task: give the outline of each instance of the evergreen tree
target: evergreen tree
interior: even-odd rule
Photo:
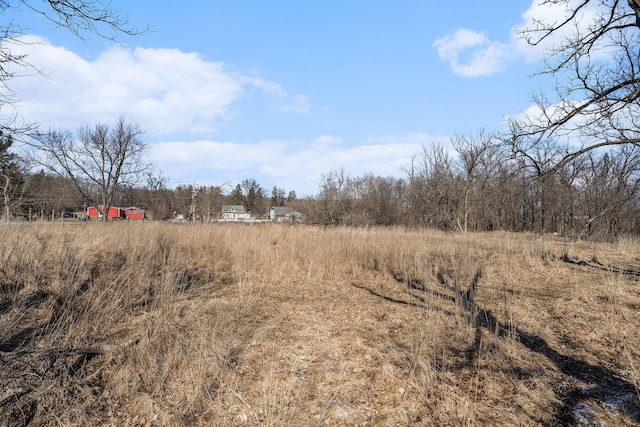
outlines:
[[[237,185],[234,189],[231,194],[231,199],[233,204],[236,205],[242,205],[246,208],[243,194],[241,185],[237,183]]]
[[[284,205],[285,203],[285,190],[281,188],[274,186],[272,190],[271,199],[271,206],[274,207],[280,207]]]

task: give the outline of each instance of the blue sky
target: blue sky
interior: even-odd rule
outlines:
[[[322,174],[341,167],[356,177],[368,172],[383,176],[404,176],[404,167],[429,143],[445,143],[456,133],[471,134],[481,129],[501,129],[504,117],[517,115],[531,106],[531,92],[545,82],[530,76],[541,68],[541,55],[516,38],[516,28],[526,24],[531,16],[554,18],[565,12],[559,8],[541,8],[538,1],[460,1],[454,2],[353,0],[313,2],[236,0],[232,2],[113,0],[111,6],[129,19],[132,27],[152,29],[142,36],[119,36],[119,43],[91,36],[85,43],[27,10],[18,11],[15,17],[40,44],[22,46],[32,63],[43,70],[48,76],[33,75],[10,82],[21,102],[18,112],[25,120],[42,122],[43,126],[74,130],[84,124],[112,121],[120,116],[143,127],[156,168],[169,178],[169,184],[227,185],[228,191],[244,178],[255,178],[269,191],[274,185],[302,195],[315,195]]]

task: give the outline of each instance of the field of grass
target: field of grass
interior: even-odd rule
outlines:
[[[406,425],[636,425],[640,423],[640,243],[630,239],[611,244],[570,241],[558,237],[502,233],[460,235],[421,230],[326,228],[272,224],[90,224],[0,225],[0,426],[41,425],[401,426]]]

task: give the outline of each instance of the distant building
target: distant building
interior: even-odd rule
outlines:
[[[103,205],[98,205],[98,207],[93,206],[87,207],[87,216],[91,219],[98,220],[103,218],[104,214],[104,209]],[[124,219],[126,218],[124,209],[117,207],[110,207],[107,216],[108,219]]]
[[[124,220],[124,219],[136,221],[141,221],[146,218],[145,211],[136,207],[122,208],[110,206],[107,216],[109,220]],[[93,206],[87,207],[87,217],[90,219],[98,220],[103,218],[104,210],[103,205],[98,205],[98,207]]]
[[[222,221],[246,221],[251,220],[251,213],[245,211],[244,205],[222,205]]]
[[[279,222],[283,221],[292,222],[304,222],[305,218],[304,215],[296,211],[290,207],[272,207],[270,210],[269,219],[274,222]]]
[[[146,213],[145,210],[135,207],[132,207],[125,209],[125,215],[127,220],[136,221],[144,221],[146,217]]]

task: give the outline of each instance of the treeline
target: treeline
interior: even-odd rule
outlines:
[[[640,230],[640,148],[634,145],[619,145],[603,151],[592,150],[570,162],[558,163],[567,150],[557,144],[548,143],[528,152],[514,152],[501,139],[481,131],[477,136],[457,136],[452,139],[453,153],[438,145],[426,147],[412,159],[404,178],[382,177],[369,174],[359,177],[350,177],[342,169],[323,175],[318,196],[306,202],[307,217],[320,224],[373,225],[398,225],[435,228],[447,231],[484,231],[503,230],[521,232],[555,233],[577,237],[615,238],[623,234],[637,234]]]
[[[566,151],[557,144],[549,143],[527,152],[515,152],[497,136],[483,132],[473,136],[457,136],[451,139],[452,151],[440,145],[425,146],[408,164],[403,177],[382,177],[372,173],[354,177],[342,168],[322,175],[316,196],[298,198],[295,192],[276,187],[266,191],[254,178],[245,179],[234,187],[183,185],[167,188],[167,178],[148,172],[145,182],[137,186],[124,186],[115,193],[113,206],[136,206],[145,209],[150,219],[163,220],[179,217],[195,221],[212,221],[219,217],[224,204],[242,205],[257,218],[266,217],[271,206],[289,206],[304,214],[308,223],[324,225],[428,227],[449,231],[525,231],[595,238],[611,238],[640,232],[640,148],[634,145],[618,145],[602,151],[592,150],[570,162],[558,163]],[[85,209],[89,202],[80,195],[71,180],[42,172],[29,174],[18,157],[6,150],[9,145],[5,137],[2,165],[4,210],[6,219],[50,218],[52,214]]]

